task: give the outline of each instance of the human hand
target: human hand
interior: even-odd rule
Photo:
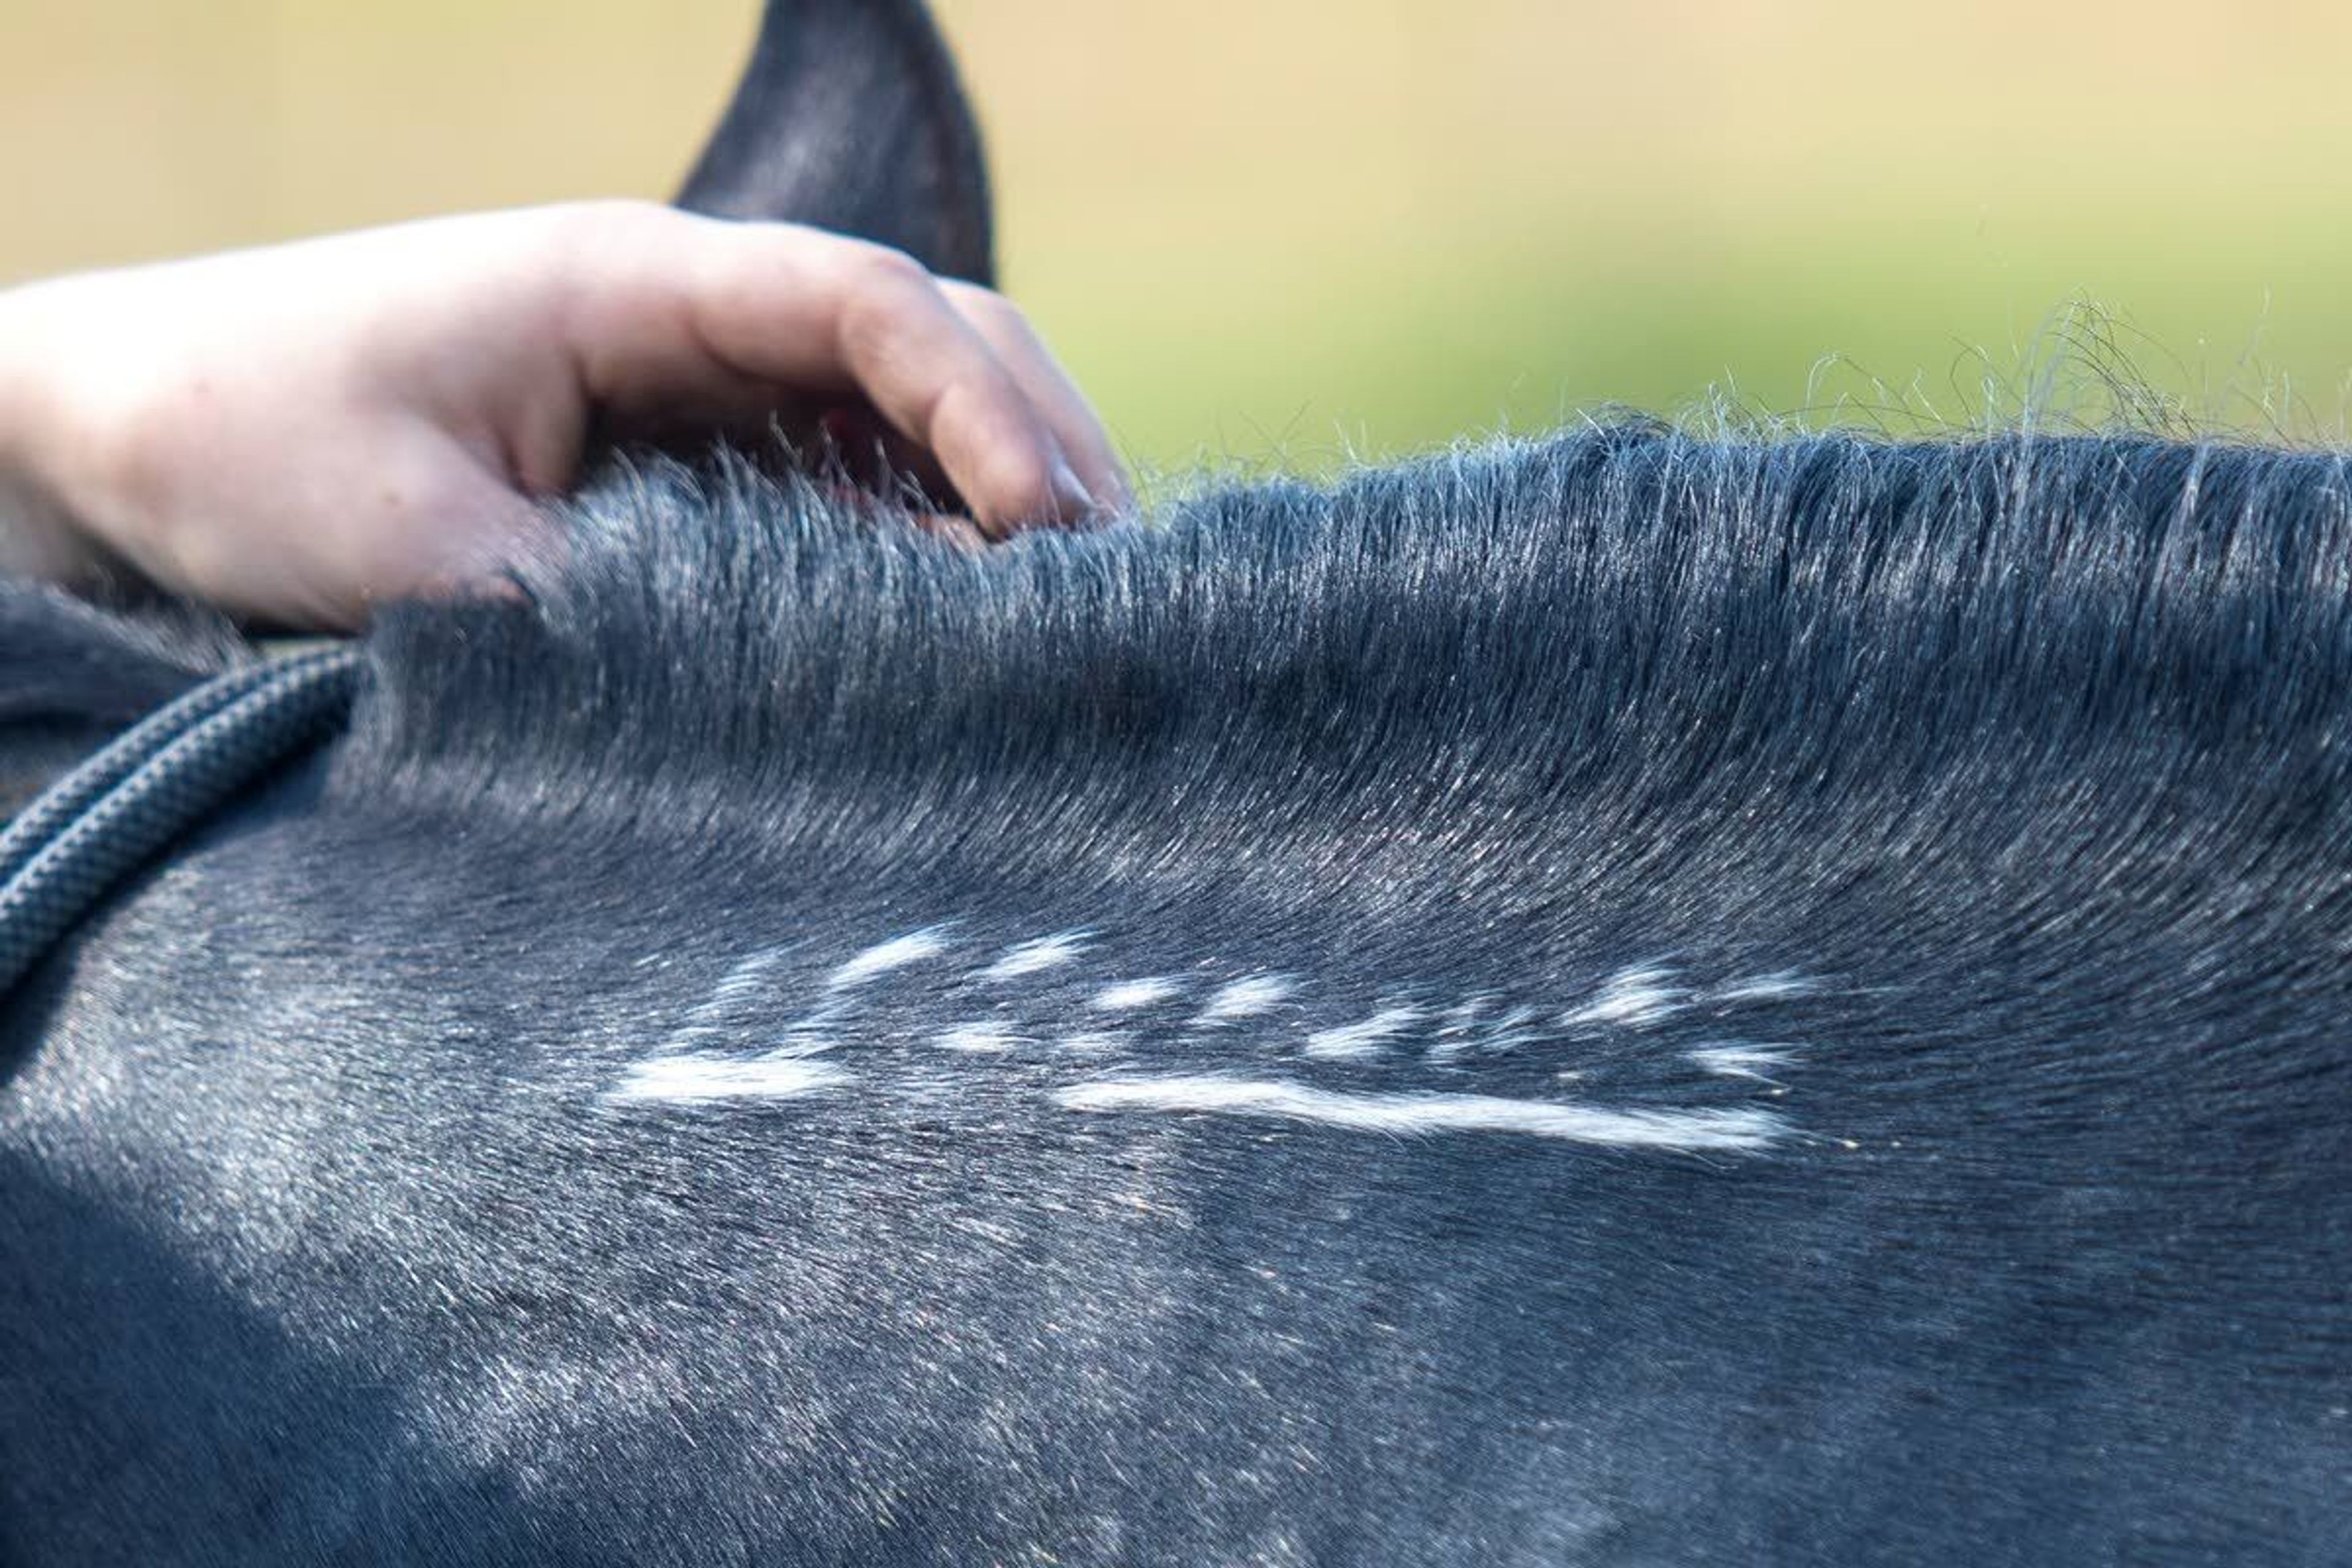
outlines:
[[[803,226],[719,222],[647,204],[599,202],[438,219],[226,255],[56,279],[0,294],[0,483],[19,492],[33,520],[0,552],[13,568],[71,579],[109,550],[165,586],[281,626],[350,628],[379,600],[478,584],[535,524],[534,503],[576,480],[593,428],[624,435],[738,428],[842,410],[878,415],[896,460],[944,476],[991,536],[1033,522],[1071,522],[1129,504],[1125,480],[1098,421],[1016,310],[986,289],[934,279],[904,255]]]

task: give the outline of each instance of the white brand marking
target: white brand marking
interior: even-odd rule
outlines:
[[[1681,1010],[1685,993],[1668,984],[1673,972],[1659,966],[1634,966],[1611,976],[1590,1001],[1560,1016],[1562,1025],[1616,1024],[1641,1026],[1655,1022]]]
[[[1090,932],[1083,931],[1068,931],[1009,947],[996,961],[979,973],[982,980],[1002,982],[1035,973],[1070,963],[1088,948]]]
[[[632,1067],[607,1097],[618,1100],[690,1104],[727,1099],[793,1099],[841,1087],[852,1080],[852,1075],[834,1066],[798,1059],[737,1060],[689,1055],[661,1058]]]
[[[1098,992],[1090,1004],[1096,1010],[1108,1012],[1125,1012],[1150,1006],[1174,995],[1179,988],[1174,981],[1162,977],[1150,977],[1110,985]]]
[[[717,984],[705,1006],[716,1010],[730,1006],[757,990],[763,982],[766,971],[782,957],[787,950],[782,947],[772,947],[754,953],[735,964]]]
[[[933,1043],[941,1048],[970,1053],[1003,1053],[1026,1042],[1002,1024],[992,1021],[971,1021],[959,1024],[933,1037]]]
[[[1499,1055],[1538,1041],[1543,1036],[1531,1026],[1539,1021],[1536,1010],[1518,1005],[1489,1019],[1483,1017],[1492,997],[1475,996],[1444,1012],[1436,1039],[1424,1054],[1424,1060],[1433,1066],[1448,1066],[1474,1049],[1483,1055]]]
[[[1381,1047],[1423,1019],[1425,1015],[1421,1008],[1406,1005],[1386,1007],[1371,1017],[1354,1024],[1316,1032],[1308,1037],[1304,1048],[1307,1056],[1329,1059],[1359,1059],[1377,1053]]]
[[[1513,1133],[1599,1145],[1692,1152],[1748,1152],[1764,1148],[1786,1131],[1786,1122],[1771,1112],[1748,1110],[1615,1110],[1592,1106],[1473,1095],[1434,1094],[1366,1095],[1325,1091],[1286,1080],[1256,1080],[1213,1075],[1112,1078],[1058,1089],[1055,1097],[1064,1107],[1083,1111],[1139,1110],[1254,1115],[1395,1134],[1480,1131]]]
[[[1127,1047],[1129,1037],[1122,1031],[1082,1031],[1065,1033],[1057,1038],[1056,1045],[1065,1051],[1086,1056],[1100,1056],[1115,1054]]]
[[[1215,1025],[1265,1013],[1292,994],[1295,985],[1286,976],[1273,974],[1252,975],[1228,984],[1211,995],[1195,1022],[1203,1025]]]
[[[877,944],[853,956],[835,970],[827,981],[828,989],[840,990],[855,987],[890,971],[935,956],[946,949],[945,927],[933,925]]]
[[[1813,981],[1793,971],[1783,971],[1737,982],[1713,992],[1714,999],[1726,1001],[1765,1000],[1810,994],[1818,988]]]
[[[688,1013],[685,1023],[673,1033],[663,1047],[667,1050],[683,1050],[696,1043],[725,1032],[719,1026],[744,1000],[758,992],[765,982],[766,973],[788,951],[782,946],[760,950],[732,965],[706,998]]]
[[[1686,1053],[1686,1059],[1709,1072],[1722,1076],[1750,1079],[1769,1083],[1773,1081],[1768,1069],[1790,1066],[1796,1058],[1787,1050],[1775,1047],[1733,1044],[1700,1047]]]
[[[850,1012],[850,1008],[839,1001],[829,1001],[784,1026],[781,1033],[781,1043],[772,1048],[771,1055],[784,1057],[814,1055],[835,1048],[840,1042],[831,1031]]]

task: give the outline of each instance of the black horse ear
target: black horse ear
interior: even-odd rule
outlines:
[[[754,52],[731,103],[676,202],[684,208],[714,216],[796,221],[851,234],[906,250],[936,272],[981,283],[993,282],[991,209],[981,139],[947,48],[921,0],[768,0]]]

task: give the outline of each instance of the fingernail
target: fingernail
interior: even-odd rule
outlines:
[[[1058,521],[1067,524],[1084,521],[1098,509],[1096,499],[1066,459],[1056,456],[1050,479]]]

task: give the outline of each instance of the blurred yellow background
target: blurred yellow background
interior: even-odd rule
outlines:
[[[1230,462],[1313,467],[1503,429],[1537,430],[1611,404],[1675,412],[1716,394],[1751,412],[1885,424],[1969,422],[2011,412],[2046,381],[2057,405],[2155,391],[2197,419],[2305,438],[2342,439],[2352,350],[2347,150],[2352,146],[2352,6],[2308,5],[1918,5],[1815,0],[1591,5],[1542,0],[1194,0],[1166,5],[950,0],[940,6],[992,140],[1006,278],[1138,457],[1160,469]],[[0,0],[0,278],[245,243],[440,211],[585,195],[666,193],[714,120],[751,39],[755,0]]]

